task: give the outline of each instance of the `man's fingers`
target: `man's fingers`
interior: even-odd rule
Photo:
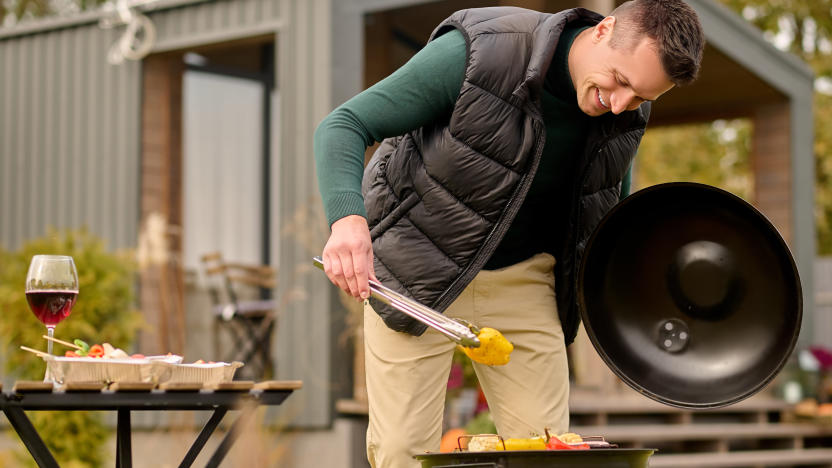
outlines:
[[[368,279],[372,273],[372,244],[366,218],[356,215],[348,215],[334,222],[331,226],[331,235],[324,248],[324,256],[330,260],[332,265],[328,271],[325,261],[325,270],[333,283],[357,299],[369,296],[369,290]]]
[[[365,299],[369,298],[370,294],[369,287],[369,280],[372,280],[378,282],[378,280],[375,274],[374,267],[373,252],[371,250],[367,252],[366,260],[367,270],[367,276],[368,280],[367,284],[366,297],[364,294],[365,291],[362,290],[362,298]]]
[[[354,256],[354,264],[353,268],[357,286],[358,298],[365,299],[369,297],[368,267],[364,256]]]
[[[358,282],[355,276],[353,256],[348,253],[340,255],[340,259],[343,270],[343,275],[349,287],[345,289],[349,294],[356,298],[360,297],[359,295]]]
[[[328,255],[324,257],[324,270],[331,282],[341,289],[348,291],[349,287],[343,275],[343,271],[341,265],[340,258],[336,256],[330,256]]]

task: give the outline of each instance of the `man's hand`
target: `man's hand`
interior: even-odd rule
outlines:
[[[370,292],[368,279],[376,280],[373,264],[373,256],[371,240],[368,226],[365,218],[357,215],[350,215],[336,221],[331,227],[331,234],[322,254],[324,269],[331,282],[358,300],[362,300],[370,297]]]

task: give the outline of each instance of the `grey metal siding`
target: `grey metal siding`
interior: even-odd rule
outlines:
[[[175,8],[161,12],[147,11],[156,26],[158,37],[153,50],[157,52],[179,49],[195,45],[202,45],[262,34],[273,33],[282,26],[286,1],[276,0],[221,0],[210,2],[194,2],[186,8]]]
[[[120,35],[122,28],[105,30],[98,27],[99,13],[86,13],[73,18],[48,20],[12,29],[0,30],[0,152],[0,198],[0,247],[15,249],[28,239],[43,236],[49,227],[68,228],[84,227],[105,239],[112,248],[134,247],[136,243],[139,224],[139,184],[141,104],[141,63],[127,61],[119,65],[109,65],[106,60],[108,50]],[[157,27],[156,52],[274,32],[280,26],[281,0],[163,1],[149,6],[146,12]]]
[[[277,46],[277,79],[280,90],[280,121],[279,150],[273,163],[278,172],[274,187],[278,200],[277,207],[282,225],[276,252],[280,275],[279,296],[283,301],[276,349],[279,378],[304,377],[304,389],[285,402],[286,410],[291,414],[298,412],[301,416],[297,420],[308,426],[327,424],[333,418],[331,367],[341,364],[330,359],[334,341],[331,331],[332,315],[343,310],[333,293],[334,289],[323,274],[311,266],[311,257],[321,251],[328,235],[328,229],[321,212],[312,153],[312,137],[316,126],[331,109],[331,21],[329,0],[287,1],[286,26],[281,32]]]
[[[3,94],[0,116],[0,166],[3,170],[0,209],[0,246],[15,249],[28,239],[45,235],[49,227],[66,228],[84,227],[107,240],[112,248],[135,245],[137,226],[138,113],[140,64],[130,63],[115,67],[106,63],[106,52],[117,32],[82,26],[0,39],[0,88]]]

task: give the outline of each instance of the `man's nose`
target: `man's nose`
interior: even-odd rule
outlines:
[[[635,92],[626,88],[622,88],[614,92],[611,97],[611,112],[617,115],[624,111],[629,110],[632,108],[636,98]]]

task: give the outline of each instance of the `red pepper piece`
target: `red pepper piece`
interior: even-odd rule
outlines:
[[[103,357],[104,355],[104,349],[101,345],[97,344],[95,344],[91,346],[89,351],[87,355],[89,357]]]
[[[551,436],[546,446],[547,450],[571,450],[590,449],[590,445],[585,443],[581,444],[568,444],[563,442],[555,436]]]
[[[551,436],[546,446],[547,450],[569,450],[573,447],[563,442],[555,436]]]

